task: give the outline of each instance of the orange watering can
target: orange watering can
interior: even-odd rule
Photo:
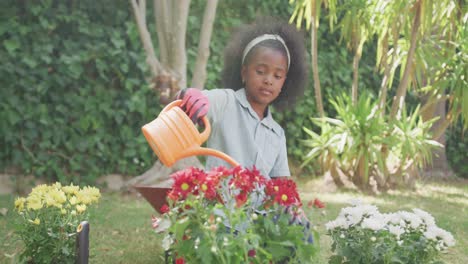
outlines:
[[[202,118],[205,128],[201,134],[191,120],[180,107],[182,100],[176,100],[169,104],[164,108],[156,119],[142,127],[142,131],[146,139],[153,150],[160,160],[165,166],[170,167],[178,160],[186,157],[198,155],[211,155],[222,159],[234,167],[239,165],[236,161],[224,153],[213,149],[200,147],[209,137],[211,130],[210,124],[206,116]]]
[[[176,100],[165,107],[156,119],[142,127],[142,131],[149,144],[159,159],[165,166],[170,167],[180,159],[196,155],[211,155],[223,159],[231,165],[235,167],[240,165],[229,156],[219,151],[213,149],[200,147],[208,138],[211,131],[211,126],[206,116],[202,118],[205,129],[201,134],[191,120],[180,107],[182,100]],[[151,186],[133,186],[152,206],[156,210],[161,213],[161,208],[166,202],[166,198],[167,192],[171,190],[170,188]]]

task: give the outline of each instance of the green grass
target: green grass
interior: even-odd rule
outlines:
[[[415,190],[409,190],[393,191],[389,193],[377,196],[372,196],[349,192],[325,192],[319,181],[315,180],[309,181],[301,179],[297,181],[304,204],[317,197],[326,203],[326,208],[321,210],[315,209],[308,211],[311,220],[315,223],[318,230],[321,235],[320,242],[321,249],[318,263],[327,263],[327,259],[331,254],[330,248],[331,242],[325,231],[324,224],[329,221],[335,219],[342,207],[347,205],[347,201],[354,199],[359,199],[378,206],[381,212],[390,212],[420,208],[432,214],[435,218],[438,226],[451,232],[456,240],[456,245],[443,255],[442,259],[447,263],[461,264],[468,263],[468,182],[460,180],[447,182],[440,181],[420,182]],[[151,214],[157,214],[143,198],[112,193],[104,193],[99,205],[91,210],[90,233],[90,263],[163,263],[163,254],[160,244],[160,238],[151,229]],[[8,208],[8,213],[4,216],[0,216],[0,263],[15,263],[22,245],[16,238],[12,231],[15,214],[12,208],[15,196],[1,196],[0,201],[0,208]]]

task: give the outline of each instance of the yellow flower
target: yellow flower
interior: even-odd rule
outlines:
[[[18,212],[23,211],[25,202],[26,202],[26,199],[22,197],[15,199],[15,208],[16,208]]]
[[[49,192],[47,193],[45,193],[44,198],[44,202],[47,207],[55,206],[56,202],[51,193]]]
[[[61,209],[61,214],[64,215],[67,213],[66,209],[61,208],[63,209]]]
[[[101,195],[99,189],[92,187],[86,186],[88,187],[85,187],[76,194],[78,204],[79,203],[86,204],[90,204],[96,202],[97,202]]]
[[[83,213],[86,209],[86,205],[82,204],[83,205],[77,205],[76,208],[77,213],[79,214]]]
[[[43,194],[44,193],[48,191],[49,188],[50,187],[45,184],[40,184],[42,185],[39,185],[33,188],[30,194],[30,196],[33,195],[31,196],[39,195],[37,196],[42,196]]]
[[[27,204],[27,208],[33,210],[37,210],[41,209],[43,205],[40,197],[34,196],[28,196],[27,200],[26,198]]]
[[[68,195],[75,195],[79,190],[79,186],[74,186],[73,183],[68,186],[66,186],[62,187],[62,190]]]
[[[74,216],[76,215],[76,211],[74,210],[73,210],[69,213]]]
[[[57,182],[50,187],[57,189],[61,189],[62,187],[61,183],[59,182]]]
[[[66,201],[66,197],[65,193],[61,190],[57,190],[53,192],[52,191],[52,195],[55,201],[60,204],[64,204]]]
[[[37,218],[36,217],[34,221],[29,219],[28,221],[31,223],[36,224],[34,225],[39,225],[41,221],[39,221],[41,220]]]
[[[77,197],[76,196],[72,196],[69,201],[71,205],[75,205],[77,202]]]

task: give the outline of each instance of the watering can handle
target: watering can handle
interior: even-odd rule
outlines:
[[[204,131],[200,133],[201,138],[202,142],[205,142],[208,138],[211,132],[211,126],[207,117],[205,115],[202,119],[205,129]],[[164,107],[161,113],[165,112],[177,106],[180,107],[181,103],[182,105],[182,100],[175,100]]]

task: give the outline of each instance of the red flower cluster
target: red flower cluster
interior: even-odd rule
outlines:
[[[301,206],[301,202],[297,191],[295,181],[288,179],[276,179],[268,180],[254,167],[250,170],[239,166],[232,169],[228,169],[224,167],[217,167],[206,173],[200,169],[192,167],[175,173],[171,176],[174,180],[173,189],[169,192],[168,197],[174,201],[186,199],[189,194],[197,196],[202,192],[207,200],[214,200],[221,195],[217,192],[220,188],[220,182],[222,179],[232,175],[228,182],[229,188],[237,190],[234,197],[237,205],[239,207],[245,204],[250,194],[256,187],[265,187],[267,198],[266,202],[270,202],[277,203],[284,206],[295,205]]]
[[[301,206],[301,201],[294,181],[289,179],[285,179],[279,178],[281,179],[273,179],[267,182],[266,187],[266,194],[272,197],[274,202],[284,206],[294,205]]]
[[[266,177],[262,176],[254,165],[253,170],[241,169],[241,167],[236,167],[233,171],[233,176],[229,182],[229,186],[235,188],[240,191],[235,197],[237,206],[240,207],[246,202],[249,194],[254,190],[255,186],[263,186],[266,181]]]
[[[231,172],[218,169],[206,173],[202,170],[197,168],[192,167],[185,170],[180,171],[173,174],[170,176],[174,179],[174,183],[171,191],[169,192],[168,197],[173,200],[183,199],[187,198],[188,194],[199,195],[200,192],[203,192],[206,198],[210,200],[217,198],[217,189],[219,184],[219,180],[223,177],[230,175],[224,173],[229,173]]]

